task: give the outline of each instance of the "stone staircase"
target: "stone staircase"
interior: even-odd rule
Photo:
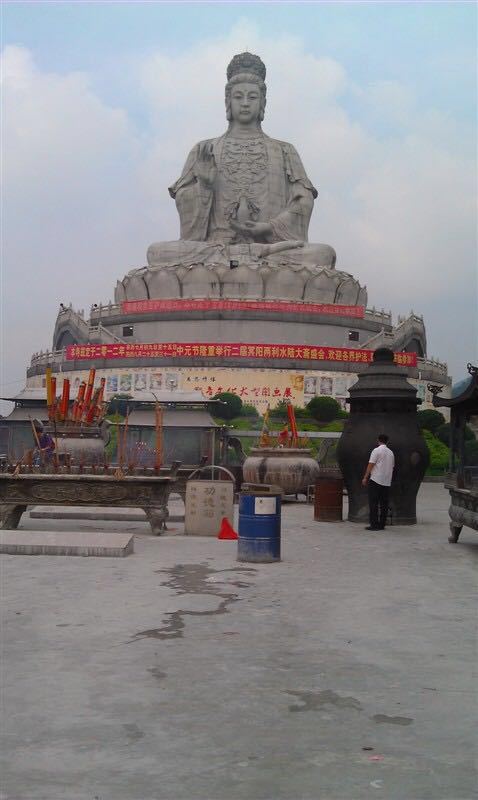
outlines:
[[[408,318],[400,319],[394,330],[390,332],[383,329],[379,332],[363,343],[363,347],[369,349],[375,349],[382,346],[389,347],[395,351],[406,349],[409,344],[415,339],[420,343],[424,354],[426,353],[426,334],[424,322],[422,317],[416,315],[412,312]]]

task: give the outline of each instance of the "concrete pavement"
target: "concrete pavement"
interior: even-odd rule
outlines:
[[[3,622],[2,633],[3,761],[0,800],[370,800],[469,800],[476,796],[476,571],[478,535],[465,528],[457,545],[448,544],[447,494],[440,484],[424,484],[419,497],[419,525],[372,533],[353,523],[314,523],[310,504],[286,505],[283,512],[283,561],[278,564],[238,564],[235,542],[180,536],[181,524],[172,525],[171,535],[155,539],[144,522],[127,523],[30,520],[25,514],[22,529],[133,531],[136,553],[122,560],[1,556]]]

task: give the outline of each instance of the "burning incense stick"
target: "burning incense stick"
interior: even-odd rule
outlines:
[[[293,407],[291,403],[287,403],[287,412],[290,424],[291,429],[292,441],[292,446],[297,446],[298,434],[295,416],[295,412]]]
[[[163,417],[163,411],[158,402],[156,402],[155,409],[155,431],[156,435],[155,442],[155,471],[159,473],[162,457],[162,439]]]
[[[127,458],[127,438],[129,422],[129,408],[127,408],[127,411],[124,425],[123,436],[123,455],[125,462]]]

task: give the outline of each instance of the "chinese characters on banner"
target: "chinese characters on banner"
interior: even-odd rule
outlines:
[[[230,392],[239,396],[245,404],[251,404],[264,409],[270,404],[272,408],[282,400],[290,400],[294,405],[303,404],[304,390],[304,375],[280,370],[260,370],[214,369],[201,368],[184,370],[181,376],[181,390],[188,393],[198,391],[206,398],[211,398],[223,392]]]
[[[233,358],[293,360],[318,362],[327,361],[353,363],[370,363],[374,354],[372,350],[301,345],[225,343],[189,343],[167,342],[165,343],[151,343],[70,345],[66,349],[66,360],[120,359],[135,358],[189,358],[193,357],[223,359]],[[395,353],[395,363],[407,366],[417,366],[417,353]]]
[[[146,313],[179,311],[228,310],[250,310],[273,311],[308,314],[321,314],[359,318],[364,318],[365,306],[330,304],[302,303],[295,302],[222,300],[193,299],[187,300],[176,299],[166,300],[154,299],[149,300],[125,301],[121,303],[121,310],[122,314],[139,313]]]

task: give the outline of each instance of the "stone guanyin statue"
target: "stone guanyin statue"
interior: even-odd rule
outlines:
[[[200,142],[191,150],[180,178],[168,189],[175,201],[180,218],[180,240],[152,243],[147,252],[148,267],[133,271],[117,286],[116,299],[141,299],[145,297],[244,296],[310,300],[314,302],[363,303],[364,291],[352,276],[335,270],[336,253],[328,244],[308,244],[308,227],[317,191],[307,176],[298,153],[291,144],[271,138],[263,133],[261,125],[266,105],[265,65],[257,55],[244,53],[234,56],[228,67],[225,97],[228,130],[222,136]],[[344,298],[340,294],[341,286],[345,291]],[[312,286],[310,278],[318,278]]]

